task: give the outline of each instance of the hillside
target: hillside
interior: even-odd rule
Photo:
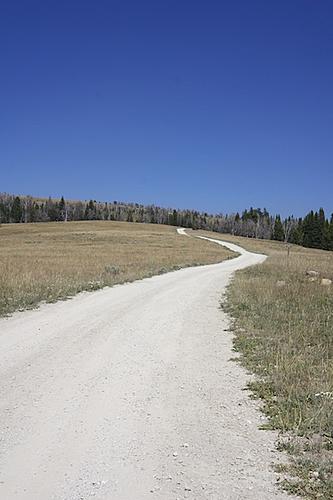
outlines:
[[[73,295],[81,291],[89,291],[185,267],[219,262],[233,256],[229,250],[212,245],[204,241],[195,241],[189,238],[179,237],[174,227],[152,224],[142,224],[108,221],[82,221],[62,223],[8,224],[2,226],[0,230],[0,257],[2,265],[0,272],[0,315],[7,314],[19,309],[34,307],[42,301],[53,301]]]

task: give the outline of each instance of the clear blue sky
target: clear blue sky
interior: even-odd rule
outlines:
[[[300,214],[323,205],[327,212],[333,211],[333,0],[298,0],[160,1],[94,0],[67,1],[1,0],[0,7],[1,92],[0,97],[0,191],[37,195],[52,195],[75,199],[122,200],[229,213],[252,205],[264,207],[274,212]]]

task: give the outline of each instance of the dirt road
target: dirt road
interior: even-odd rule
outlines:
[[[227,332],[228,320],[219,307],[221,293],[235,270],[261,262],[264,257],[238,249],[240,257],[219,264],[187,269],[100,291],[82,294],[68,301],[42,306],[38,310],[16,314],[10,318],[0,320],[1,437],[0,474],[0,498],[6,500],[84,500],[92,498],[101,500],[190,499],[197,500],[248,499],[265,500],[288,497],[276,490],[270,464],[275,457],[272,434],[257,430],[262,418],[244,390],[247,377],[242,369],[229,359],[233,357],[231,333]]]

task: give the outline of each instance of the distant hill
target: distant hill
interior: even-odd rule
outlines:
[[[333,250],[333,213],[328,220],[322,208],[317,212],[312,211],[303,218],[290,217],[283,219],[278,215],[272,215],[266,209],[252,208],[244,210],[242,214],[211,214],[194,210],[175,209],[134,203],[114,202],[102,202],[94,200],[84,201],[67,201],[62,196],[61,200],[28,196],[20,196],[3,193],[0,197],[0,223],[19,223],[59,221],[100,220],[110,220],[143,223],[152,223],[179,226],[195,229],[201,229],[261,239],[272,239],[302,245],[307,247]]]

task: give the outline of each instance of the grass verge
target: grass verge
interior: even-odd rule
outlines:
[[[17,224],[8,224],[0,226],[0,317],[18,310],[31,308],[43,301],[51,302],[71,296],[81,291],[88,291],[147,277],[188,266],[214,263],[233,257],[233,253],[206,242],[178,235],[175,228],[169,226],[103,221],[86,221],[82,222]]]
[[[333,253],[292,246],[288,257],[285,245],[274,242],[258,241],[223,235],[213,237],[238,243],[246,249],[267,254],[268,258],[264,263],[238,272],[228,289],[227,300],[224,306],[234,319],[235,349],[240,352],[242,364],[258,376],[249,386],[255,396],[264,400],[264,410],[269,419],[268,428],[280,430],[279,448],[287,451],[290,455],[290,462],[278,468],[284,477],[281,485],[290,492],[311,499],[333,499],[333,285],[322,286],[321,278],[333,279]],[[319,276],[306,275],[311,270],[318,272]]]

